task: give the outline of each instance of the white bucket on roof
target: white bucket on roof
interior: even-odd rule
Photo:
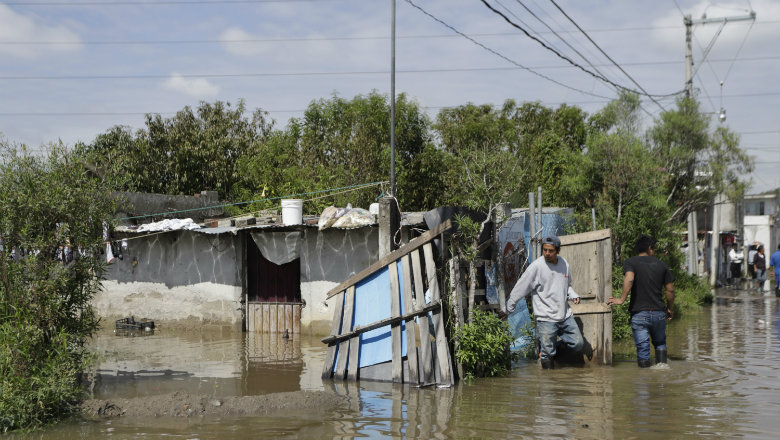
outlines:
[[[303,199],[284,199],[281,201],[282,221],[283,225],[295,225],[302,224],[302,209]]]

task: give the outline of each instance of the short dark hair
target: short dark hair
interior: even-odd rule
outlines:
[[[642,253],[648,253],[651,248],[655,248],[656,243],[654,238],[648,235],[641,235],[637,240],[635,246],[635,250],[637,254]]]
[[[777,248],[779,251],[780,249],[780,243]]]

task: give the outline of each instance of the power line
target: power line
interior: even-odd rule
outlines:
[[[599,95],[576,88],[563,83],[540,73],[520,64],[495,50],[488,47],[467,35],[456,29],[442,20],[436,17],[417,5],[411,0],[405,0],[409,4],[420,11],[427,16],[467,39],[473,43],[516,66],[544,79],[571,90],[587,95],[607,99],[611,99],[608,97]]]
[[[633,83],[663,111],[667,110],[657,101],[632,77],[599,46],[579,25],[579,24],[570,17],[554,0],[550,0],[551,3],[584,35],[599,51],[623,73],[627,76],[632,83]]]
[[[485,6],[496,14],[502,17],[509,24],[523,32],[527,36],[542,45],[546,49],[552,52],[569,63],[592,76],[617,88],[641,95],[650,97],[650,95],[646,93],[641,93],[625,87],[589,70],[547,45],[543,42],[529,33],[523,28],[515,23],[502,13],[496,9],[485,0],[480,0]],[[677,92],[665,95],[652,95],[655,96],[664,96],[677,95],[685,91],[683,90]]]
[[[562,37],[554,30],[543,20],[538,16],[520,0],[516,0],[516,2],[541,23],[550,31],[560,40],[567,46],[571,49],[591,66],[597,72],[603,76],[605,75],[594,65],[590,61],[590,60],[581,53]]]

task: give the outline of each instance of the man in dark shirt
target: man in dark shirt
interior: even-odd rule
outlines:
[[[673,319],[674,288],[673,283],[674,279],[666,264],[654,257],[655,249],[655,243],[652,237],[643,235],[636,242],[635,249],[637,256],[630,258],[624,262],[623,271],[625,275],[621,298],[608,298],[607,305],[623,304],[631,291],[631,296],[629,307],[631,318],[631,326],[637,351],[638,365],[642,368],[651,366],[650,357],[650,342],[651,338],[656,350],[656,363],[666,363],[667,359],[666,334],[666,321]],[[666,291],[666,305],[661,293],[664,286]]]

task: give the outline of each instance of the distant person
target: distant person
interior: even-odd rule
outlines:
[[[756,275],[756,289],[762,292],[764,283],[766,280],[766,258],[764,254],[764,246],[762,245],[758,247],[756,255],[754,257],[754,267]]]
[[[637,255],[626,260],[623,265],[624,278],[621,298],[608,298],[607,305],[623,304],[630,291],[631,295],[629,306],[630,322],[637,351],[638,367],[643,368],[651,366],[650,355],[650,340],[655,348],[655,363],[667,363],[666,328],[666,321],[673,318],[674,291],[673,276],[667,265],[655,257],[655,241],[651,236],[643,235],[636,241],[635,248]],[[666,292],[666,304],[661,294],[664,288]]]
[[[729,252],[728,256],[730,265],[730,270],[731,280],[730,282],[734,288],[737,288],[742,276],[741,268],[744,257],[744,253],[738,250],[738,245],[736,242],[732,244],[732,248]]]
[[[536,321],[536,333],[540,346],[540,362],[543,369],[554,369],[554,358],[556,354],[556,344],[558,337],[574,352],[581,352],[584,347],[584,339],[574,319],[572,310],[569,306],[567,300],[571,300],[578,305],[581,299],[571,286],[571,272],[566,260],[558,255],[561,244],[559,238],[555,236],[544,237],[542,249],[543,258],[538,258],[531,263],[512,289],[504,310],[498,313],[502,318],[514,311],[517,303],[529,294],[533,295],[533,311]]]
[[[747,259],[749,277],[751,280],[755,280],[754,258],[756,253],[757,253],[757,249],[760,244],[759,242],[754,242],[749,246],[748,255],[748,261]]]
[[[780,298],[780,245],[778,245],[777,251],[771,255],[770,260],[770,266],[774,268],[775,288],[775,295]]]

